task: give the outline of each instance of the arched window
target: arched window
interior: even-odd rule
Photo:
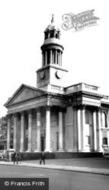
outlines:
[[[108,145],[108,140],[105,136],[103,139],[103,145]]]
[[[50,34],[50,38],[53,38],[54,36],[54,31],[51,31]]]

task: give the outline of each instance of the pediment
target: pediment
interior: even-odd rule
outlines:
[[[41,90],[36,88],[25,85],[21,85],[18,89],[13,95],[10,99],[9,98],[5,105],[7,107],[14,104],[23,102],[25,101],[30,100],[34,98],[40,97],[41,95],[45,94],[44,91]]]

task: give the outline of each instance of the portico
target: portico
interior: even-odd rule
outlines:
[[[49,97],[49,103],[48,100],[47,93],[45,96],[45,105],[39,104],[39,98],[38,100],[35,107],[34,103],[32,104],[31,109],[25,108],[29,106],[28,105],[30,100],[27,100],[27,105],[25,102],[25,107],[21,106],[21,103],[23,106],[24,102],[17,102],[17,100],[14,101],[18,103],[15,105],[13,101],[10,102],[11,106],[9,110],[8,117],[8,128],[7,143],[7,147],[9,150],[10,146],[10,124],[12,116],[14,119],[14,123],[13,148],[22,152],[36,152],[40,151],[44,148],[45,151],[50,152],[54,150],[57,151],[63,151],[64,147],[63,146],[63,108],[58,107],[64,102],[62,100],[58,100],[58,104],[53,105],[55,100],[55,97]],[[19,97],[20,95],[20,91],[26,91],[26,89],[30,90],[30,87],[23,85],[19,90]],[[57,139],[56,134],[59,133],[59,140]],[[12,108],[12,104],[14,104],[14,108]],[[52,107],[51,104],[51,98],[52,100]],[[55,131],[54,135],[53,136],[53,131]],[[63,103],[62,107],[65,106]],[[42,140],[42,135],[43,137],[43,143]],[[56,148],[59,147],[59,150]],[[18,94],[14,95],[17,96],[17,95]],[[37,105],[38,102],[38,107]],[[56,144],[59,143],[58,145]]]

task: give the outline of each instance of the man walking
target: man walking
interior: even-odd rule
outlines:
[[[13,159],[14,165],[15,163],[18,164],[19,158],[19,156],[18,151],[15,151],[13,155]]]
[[[43,150],[41,153],[40,163],[41,165],[42,161],[45,166],[45,154]]]
[[[16,157],[16,153],[15,150],[12,156],[13,163],[15,164],[16,159],[15,155]]]

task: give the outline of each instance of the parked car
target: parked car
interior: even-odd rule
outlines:
[[[3,160],[8,161],[12,161],[12,155],[14,154],[15,150],[13,149],[7,149],[9,150],[5,150],[3,154]]]

